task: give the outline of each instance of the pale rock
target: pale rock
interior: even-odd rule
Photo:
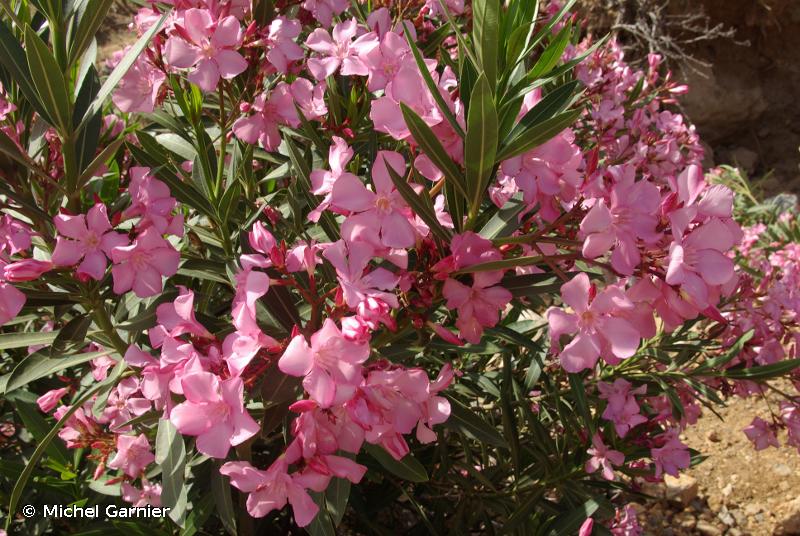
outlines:
[[[693,477],[682,473],[678,478],[666,475],[664,480],[665,488],[664,496],[667,500],[674,501],[686,506],[698,495],[699,487],[697,480]]]

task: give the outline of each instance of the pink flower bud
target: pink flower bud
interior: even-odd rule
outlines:
[[[53,269],[52,261],[42,261],[31,259],[27,259],[16,262],[6,265],[3,269],[3,275],[6,280],[10,282],[17,282],[32,281],[37,279],[43,274]]]
[[[37,404],[42,412],[49,413],[55,408],[61,399],[67,392],[67,388],[61,388],[48,391],[37,399]]]
[[[261,222],[255,222],[248,236],[251,247],[260,253],[267,255],[270,255],[276,244],[275,238],[273,236],[264,226]]]

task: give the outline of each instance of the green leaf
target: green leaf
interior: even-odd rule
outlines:
[[[44,118],[48,123],[53,124],[53,120],[49,115],[47,111],[41,104],[38,93],[32,79],[30,68],[27,61],[26,55],[17,38],[4,21],[0,21],[0,62],[8,72],[10,80],[16,83],[25,98],[38,114]],[[9,92],[12,88],[6,86],[5,90]]]
[[[573,100],[573,95],[579,84],[579,81],[570,81],[558,87],[550,92],[521,118],[506,138],[506,142],[510,142],[519,136],[525,131],[552,117],[558,113],[563,111]]]
[[[583,420],[586,427],[593,434],[595,430],[595,424],[592,419],[588,401],[586,395],[585,387],[582,376],[578,374],[569,374],[570,391],[575,402],[576,407]]]
[[[55,358],[60,357],[70,344],[81,344],[85,341],[88,330],[92,322],[92,318],[88,315],[78,315],[71,319],[60,331],[50,347],[49,354],[51,358]]]
[[[326,505],[334,527],[338,526],[341,522],[345,514],[350,494],[351,484],[349,480],[342,478],[333,478],[325,492]]]
[[[436,216],[434,208],[426,192],[424,192],[419,196],[410,185],[384,160],[385,166],[396,188],[406,202],[412,209],[426,224],[437,237],[448,244],[451,238],[451,233],[440,224]]]
[[[8,333],[0,334],[0,350],[4,350],[25,347],[35,345],[49,345],[58,337],[59,330],[50,332],[41,332],[43,331]]]
[[[80,124],[76,130],[80,131],[92,117],[102,110],[105,101],[110,95],[120,81],[148,45],[150,41],[159,30],[171,12],[169,9],[162,15],[160,19],[153,24],[136,42],[128,51],[114,69],[101,87],[97,95],[92,103],[88,108]]]
[[[732,379],[751,380],[764,380],[785,375],[800,367],[800,359],[790,359],[767,365],[748,368],[733,368],[722,371],[716,375]]]
[[[80,353],[60,358],[50,358],[40,351],[28,356],[16,366],[9,375],[4,392],[9,393],[32,382],[58,372],[87,362],[100,357],[110,355],[113,351]]]
[[[451,408],[451,414],[445,424],[447,427],[460,432],[480,442],[502,448],[508,448],[506,441],[497,429],[462,403],[447,395]]]
[[[485,75],[492,94],[496,83],[499,57],[498,52],[500,38],[499,33],[499,26],[500,4],[499,0],[473,0],[473,41],[482,70]]]
[[[440,91],[433,79],[430,73],[423,57],[416,44],[415,40],[410,37],[414,34],[406,26],[404,34],[417,64],[419,70],[426,84],[431,95],[437,104],[437,107],[450,124],[456,133],[463,139],[465,135],[464,131],[442,96]],[[403,25],[407,24],[404,20]]]
[[[738,338],[722,355],[709,359],[702,363],[691,374],[700,374],[706,371],[719,369],[737,357],[742,351],[745,344],[751,340],[754,335],[754,330],[751,329]]]
[[[104,20],[109,9],[113,3],[113,0],[97,0],[90,3],[87,9],[83,10],[75,32],[72,41],[69,52],[70,60],[70,64],[74,64],[88,47],[91,43]]]
[[[540,503],[546,489],[542,488],[533,492],[523,501],[507,520],[503,526],[501,534],[508,534],[513,532],[529,521],[531,515]]]
[[[232,536],[236,536],[237,533],[236,518],[231,496],[231,486],[228,478],[219,472],[220,463],[215,460],[211,471],[212,475],[211,480],[211,488],[216,508],[216,513],[226,531]]]
[[[582,523],[596,512],[600,505],[595,499],[589,499],[579,507],[556,517],[552,525],[548,534],[551,536],[568,536],[576,534]]]
[[[32,28],[26,26],[25,33],[26,56],[32,79],[35,85],[42,106],[47,112],[47,116],[53,121],[52,125],[65,137],[69,135],[71,124],[71,106],[65,78],[50,50]]]
[[[569,44],[572,33],[572,25],[570,21],[563,27],[540,56],[528,76],[529,80],[535,80],[549,73],[555,67],[562,56],[567,45]]]
[[[470,219],[474,219],[479,211],[494,167],[498,141],[498,119],[493,100],[491,89],[485,75],[481,74],[477,80],[470,99],[470,107],[468,117],[468,125],[465,148],[466,185],[469,197],[469,213]]]
[[[458,167],[448,155],[441,143],[432,130],[419,116],[416,112],[401,102],[400,105],[404,119],[412,135],[424,153],[430,158],[433,163],[444,175],[449,184],[453,185],[463,197],[467,199],[467,190],[461,173]]]
[[[366,443],[365,450],[388,471],[396,476],[408,481],[420,483],[428,481],[429,477],[425,468],[412,454],[408,454],[398,461],[380,446]]]
[[[336,532],[325,505],[325,494],[320,492],[312,492],[310,494],[319,508],[318,513],[309,525],[304,528],[311,536],[335,536]]]
[[[583,110],[578,109],[566,111],[555,116],[540,123],[535,126],[524,131],[511,141],[507,143],[501,148],[497,157],[497,161],[502,161],[524,153],[548,141],[574,123],[581,114]]]
[[[182,525],[185,518],[188,497],[184,479],[186,460],[186,452],[182,436],[168,419],[160,419],[158,424],[155,447],[155,461],[162,469],[162,488],[161,501],[163,506],[170,508],[169,517],[179,525]]]
[[[527,205],[522,199],[522,194],[518,193],[506,202],[502,209],[498,210],[486,224],[480,229],[479,234],[483,237],[489,239],[501,238],[511,235],[519,226],[518,216]]]
[[[107,163],[112,157],[114,157],[124,142],[124,138],[120,137],[111,142],[103,148],[103,149],[83,170],[78,179],[78,184],[80,188],[87,183],[94,176],[96,171],[103,165]]]

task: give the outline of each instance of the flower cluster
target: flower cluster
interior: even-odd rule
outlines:
[[[10,180],[0,190],[0,325],[29,332],[19,347],[29,349],[0,382],[9,392],[42,383],[38,407],[58,420],[58,437],[92,461],[90,477],[134,505],[165,505],[180,525],[188,509],[199,512],[203,480],[208,474],[242,492],[243,512],[284,522],[290,504],[296,526],[312,528],[341,521],[345,509],[328,495],[394,477],[429,483],[433,492],[407,495],[416,515],[459,502],[434,520],[448,533],[485,531],[486,523],[523,521],[534,509],[518,510],[502,487],[548,496],[544,517],[574,501],[557,502],[568,482],[578,497],[609,489],[606,480],[635,490],[640,478],[657,480],[689,467],[692,456],[679,434],[694,423],[711,393],[743,395],[763,392],[771,378],[790,375],[796,367],[800,278],[798,233],[763,240],[767,225],[739,226],[733,189],[703,172],[699,137],[671,104],[684,91],[652,54],[645,72],[628,67],[614,39],[600,46],[573,38],[571,16],[552,1],[536,10],[535,2],[284,0],[272,2],[177,0],[140,8],[130,27],[141,40],[108,60],[116,114],[103,115],[95,102],[81,121],[96,73],[65,68],[75,91],[66,94],[70,120],[44,102],[17,107],[4,99],[31,90],[26,85],[0,99],[0,123],[15,167],[0,170]],[[745,431],[758,449],[777,444],[776,429],[787,428],[789,443],[800,448],[800,407],[791,396],[770,422],[758,418]],[[581,535],[603,522],[613,534],[640,534],[634,511],[625,505],[584,521]],[[793,215],[779,218],[783,230],[798,227]],[[607,493],[618,505],[624,495]]]

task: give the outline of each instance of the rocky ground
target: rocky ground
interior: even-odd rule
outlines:
[[[687,432],[685,438],[689,446],[707,455],[707,459],[678,479],[668,478],[665,485],[646,485],[643,491],[660,499],[637,506],[641,521],[650,535],[757,536],[776,534],[788,536],[800,534],[800,457],[796,448],[784,446],[756,452],[742,431],[756,415],[769,420],[770,409],[775,410],[780,400],[777,396],[768,396],[767,401],[754,399],[735,399],[719,412],[723,420],[709,413],[704,414],[697,426]]]

